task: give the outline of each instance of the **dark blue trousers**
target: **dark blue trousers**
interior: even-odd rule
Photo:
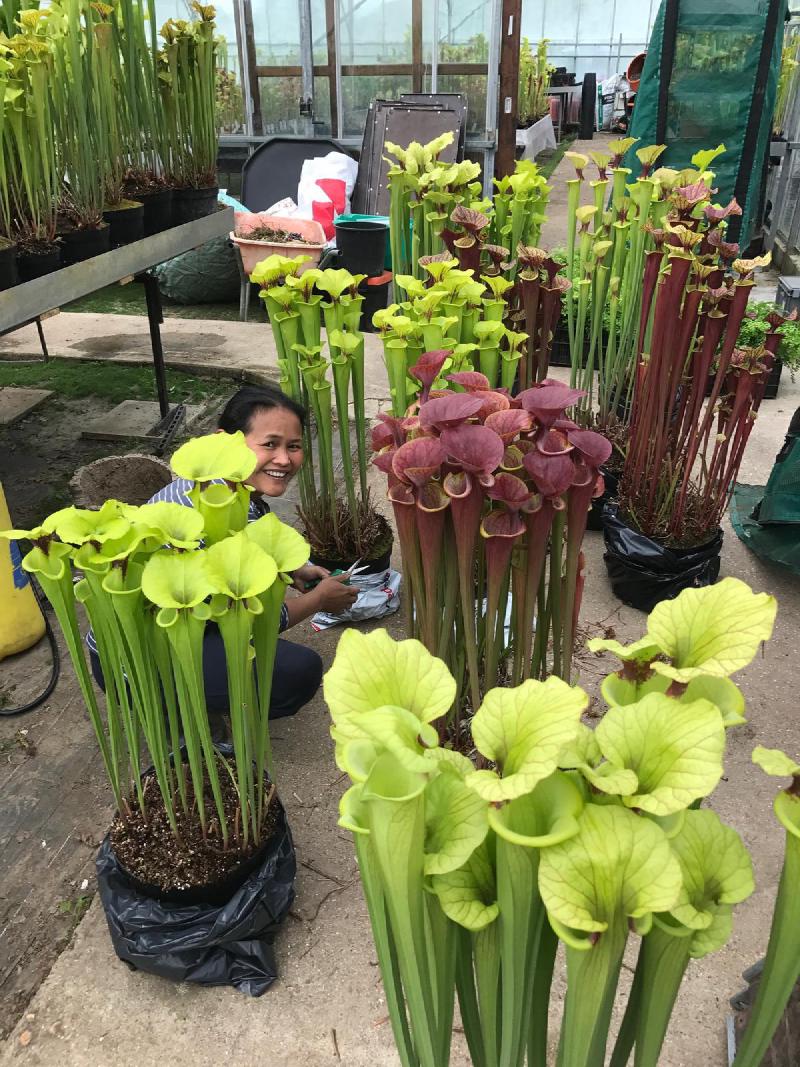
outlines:
[[[314,650],[287,640],[278,639],[270,705],[270,720],[293,715],[313,698],[320,685],[322,677],[322,660]],[[216,626],[208,625],[204,639],[203,669],[207,707],[210,713],[228,712],[227,671],[223,640]],[[105,686],[99,659],[96,653],[90,651],[92,673],[99,686],[105,691]]]

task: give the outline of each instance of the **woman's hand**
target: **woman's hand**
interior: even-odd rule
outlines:
[[[317,610],[336,615],[341,613],[351,607],[357,598],[358,592],[356,588],[345,584],[351,576],[346,572],[340,575],[324,577],[310,595],[314,596],[318,602]]]
[[[314,565],[309,563],[299,568],[292,573],[293,581],[293,587],[302,593],[306,592],[307,586],[314,582],[318,582],[330,576],[330,572],[323,567]]]

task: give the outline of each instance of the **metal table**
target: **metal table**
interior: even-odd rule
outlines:
[[[558,99],[558,118],[555,125],[557,142],[560,142],[565,121],[568,117],[567,111],[570,96],[576,91],[582,91],[583,81],[571,85],[565,86],[549,87],[547,91],[547,96],[556,96]]]
[[[234,210],[226,206],[208,216],[170,229],[57,271],[0,293],[0,336],[35,322],[47,356],[39,317],[116,282],[136,280],[144,284],[157,394],[161,420],[155,432],[176,429],[183,406],[170,412],[163,350],[160,331],[163,316],[158,279],[152,272],[153,267],[178,255],[196,248],[212,238],[224,236],[234,229]]]

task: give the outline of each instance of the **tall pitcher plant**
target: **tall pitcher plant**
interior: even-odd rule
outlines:
[[[475,712],[484,694],[502,678],[508,683],[555,674],[569,680],[583,585],[581,546],[591,499],[603,486],[597,470],[610,454],[610,444],[599,434],[581,429],[564,414],[582,395],[558,382],[546,381],[511,398],[505,391],[492,389],[486,377],[477,371],[448,374],[447,391],[430,388],[449,353],[426,353],[412,371],[423,384],[418,413],[401,418],[384,415],[372,432],[375,465],[387,475],[389,499],[392,503],[404,565],[408,632],[419,636],[427,651],[444,659],[459,686],[454,716],[446,725],[460,744],[461,712],[467,701]]]
[[[600,427],[628,423],[635,363],[640,351],[650,343],[651,331],[641,332],[642,311],[647,319],[651,290],[670,248],[680,247],[687,230],[697,235],[698,250],[713,279],[737,254],[724,240],[728,217],[741,211],[734,200],[726,207],[713,204],[713,160],[725,151],[724,147],[696,152],[691,167],[681,171],[655,166],[665,146],[635,147],[635,139],[628,138],[608,144],[609,153],[566,153],[575,167],[576,177],[568,181],[567,274],[573,284],[565,299],[572,366],[571,383],[587,392],[579,411],[583,422],[595,417]],[[632,170],[622,165],[625,154],[635,151],[642,169],[635,182],[628,182]],[[590,161],[598,176],[591,180],[587,174]],[[593,389],[597,372],[597,394]]]
[[[364,337],[359,325],[364,297],[357,290],[365,276],[334,269],[303,269],[309,258],[272,255],[258,265],[250,278],[263,286],[260,294],[267,308],[278,355],[281,388],[312,415],[317,434],[313,441],[310,423],[305,430],[306,460],[299,473],[301,519],[317,553],[344,561],[367,555],[387,533],[370,505],[367,481],[367,425],[365,405]],[[338,492],[336,466],[341,463],[344,500]],[[351,434],[351,409],[355,433],[355,451]]]
[[[23,569],[36,576],[57,617],[98,742],[117,808],[123,821],[136,809],[146,816],[149,802],[145,769],[149,763],[175,839],[181,842],[181,827],[197,819],[208,843],[245,852],[262,841],[270,797],[266,776],[273,773],[268,717],[275,651],[288,574],[308,560],[308,546],[299,534],[270,514],[247,525],[249,493],[245,483],[257,464],[241,433],[212,435],[187,442],[171,459],[175,473],[190,480],[194,509],[165,502],[132,507],[111,499],[97,512],[70,507],[52,514],[37,529],[5,531],[2,537],[31,540],[33,546],[23,560]],[[218,625],[225,647],[233,744],[232,758],[221,754],[211,738],[203,680],[203,635],[209,622]],[[106,687],[104,701],[97,698],[79,629],[79,603],[92,624]],[[226,810],[221,782],[230,776],[239,802],[233,818]]]
[[[48,23],[49,14],[46,10],[28,9],[19,12],[18,23],[19,32],[2,42],[6,68],[4,80],[3,159],[2,170],[5,178],[11,222],[11,236],[29,250],[41,250],[55,242],[57,213],[62,180],[59,149],[55,136],[54,91],[55,76]]]
[[[216,66],[215,7],[193,1],[190,8],[197,17],[191,21],[170,19],[160,28],[163,44],[160,56],[159,81],[162,97],[163,114],[170,146],[170,177],[178,185],[194,188],[212,187],[216,181],[218,145],[215,100],[215,70]]]
[[[619,656],[623,667],[602,685],[609,711],[593,730],[581,722],[589,696],[556,677],[487,692],[471,722],[472,759],[440,744],[440,723],[454,702],[458,686],[445,664],[414,640],[395,642],[384,632],[345,632],[324,683],[337,765],[352,781],[340,804],[340,826],[352,832],[396,1046],[404,1067],[447,1067],[455,997],[473,1065],[486,1067],[547,1067],[553,967],[560,942],[566,955],[567,987],[558,1043],[558,1067],[602,1067],[609,1051],[613,1067],[624,1067],[633,1052],[635,1067],[657,1067],[676,997],[690,962],[722,948],[731,933],[733,908],[753,892],[752,864],[740,837],[711,810],[697,810],[723,776],[727,729],[744,721],[744,698],[728,676],[748,664],[772,632],[776,601],[731,578],[707,589],[686,591],[650,614],[644,638],[625,648],[615,641],[594,644]],[[622,1026],[614,1048],[607,1047],[624,954],[630,940],[639,942],[638,960]]]

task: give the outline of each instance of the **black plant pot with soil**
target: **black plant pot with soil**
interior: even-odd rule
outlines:
[[[133,969],[180,981],[188,981],[203,985],[231,985],[256,997],[266,991],[278,975],[272,940],[293,901],[296,860],[291,834],[283,807],[275,794],[270,804],[265,841],[237,862],[238,854],[233,851],[228,867],[221,872],[225,853],[199,842],[181,852],[173,840],[175,871],[183,871],[182,862],[199,871],[207,858],[218,874],[206,884],[164,888],[152,883],[150,871],[168,870],[169,842],[165,851],[164,840],[170,833],[157,788],[152,790],[148,811],[148,824],[161,827],[161,840],[153,837],[149,854],[145,825],[143,820],[127,828],[119,815],[98,851],[96,863],[99,890],[116,954]],[[231,759],[232,747],[220,744],[219,750]]]
[[[144,206],[140,202],[130,201],[123,205],[108,209],[104,213],[104,219],[110,224],[110,244],[114,248],[129,244],[142,239],[144,235]]]
[[[615,501],[619,482],[619,471],[615,472],[605,467],[601,467],[600,472],[604,480],[604,490],[602,494],[592,500],[587,522],[587,529],[600,532],[603,528],[602,516],[606,505]]]
[[[174,188],[173,193],[173,225],[179,225],[197,220],[213,213],[217,208],[219,188],[216,186],[204,188]]]
[[[143,204],[144,210],[143,228],[145,236],[152,236],[170,228],[173,224],[173,189],[169,187],[156,187],[151,189],[133,190],[130,195]]]
[[[0,243],[0,291],[12,288],[19,283],[19,278],[17,261],[18,253],[18,246],[14,243]]]
[[[62,248],[62,261],[65,266],[88,260],[106,252],[110,249],[111,228],[108,223],[103,223],[97,227],[75,228],[66,231],[61,234]]]
[[[20,248],[17,257],[17,266],[20,283],[27,282],[54,272],[61,267],[61,247],[59,243],[46,246],[28,249]]]
[[[656,604],[665,599],[672,599],[685,589],[708,586],[716,582],[719,572],[723,533],[719,527],[709,540],[703,544],[686,548],[670,547],[642,533],[624,519],[615,503],[608,503],[603,511],[602,519],[605,547],[604,559],[614,594],[624,603],[649,613]]]

